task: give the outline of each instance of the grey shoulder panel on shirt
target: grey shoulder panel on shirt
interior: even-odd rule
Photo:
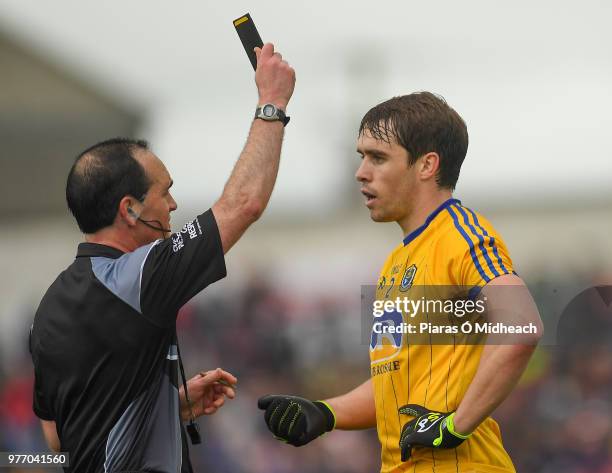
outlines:
[[[116,259],[104,257],[94,257],[90,258],[93,272],[97,279],[108,289],[121,300],[125,302],[141,314],[140,296],[142,272],[144,264],[149,253],[154,246],[158,244],[161,240],[156,241],[141,247],[132,252],[127,253]]]

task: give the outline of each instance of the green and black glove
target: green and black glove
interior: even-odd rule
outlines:
[[[267,427],[277,439],[282,440],[294,446],[303,446],[326,432],[333,430],[335,426],[335,416],[330,406],[323,401],[311,401],[297,396],[279,395],[268,395],[258,399],[258,408],[266,411],[264,416]]]
[[[428,410],[422,406],[414,404],[409,404],[399,408],[399,413],[416,417],[404,425],[401,432],[399,445],[401,450],[401,461],[407,461],[411,455],[413,446],[420,446],[445,449],[455,448],[471,435],[464,435],[456,432],[454,428],[453,420],[455,413],[442,413]]]

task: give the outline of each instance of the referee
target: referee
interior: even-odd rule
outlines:
[[[178,207],[170,192],[173,181],[161,160],[152,153],[144,141],[113,139],[92,146],[79,155],[69,173],[66,191],[67,204],[86,240],[79,245],[74,262],[57,277],[42,299],[32,327],[30,345],[35,371],[33,410],[41,420],[45,438],[52,450],[70,453],[70,472],[192,472],[183,423],[201,415],[213,413],[234,395],[235,376],[220,369],[204,372],[187,381],[187,397],[177,378],[180,359],[176,337],[176,319],[179,308],[208,285],[226,276],[224,255],[266,208],[276,179],[286,118],[284,112],[294,90],[295,72],[268,43],[256,51],[258,62],[255,78],[259,96],[257,112],[247,142],[217,203],[173,234],[170,230],[170,214]]]

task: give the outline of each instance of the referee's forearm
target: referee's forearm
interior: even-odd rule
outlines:
[[[213,205],[212,210],[218,226],[224,253],[228,252],[231,247],[237,242],[249,226],[259,218],[268,204],[277,176],[284,129],[282,122],[267,122],[260,119],[255,119],[251,127],[247,142],[226,184],[220,199]]]
[[[263,120],[255,119],[252,124],[246,144],[224,188],[219,204],[235,209],[244,208],[249,210],[255,220],[259,217],[267,205],[277,177],[284,129],[282,122],[267,122]]]

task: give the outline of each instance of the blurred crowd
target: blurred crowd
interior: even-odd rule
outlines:
[[[376,472],[380,467],[379,446],[375,430],[355,432],[333,432],[302,448],[294,448],[274,440],[268,432],[256,404],[257,397],[270,393],[291,393],[317,399],[341,393],[364,381],[368,375],[368,349],[362,338],[360,317],[349,297],[334,294],[302,296],[276,289],[262,280],[254,280],[238,292],[205,294],[183,308],[179,318],[179,338],[188,378],[199,371],[220,366],[236,375],[239,379],[236,399],[227,403],[217,414],[199,419],[204,439],[203,444],[190,447],[195,471],[267,473],[347,473]],[[554,283],[534,282],[530,287],[543,314],[547,330],[559,331],[551,338],[559,343],[546,343],[537,350],[519,386],[494,415],[501,425],[503,439],[519,473],[612,473],[612,320],[605,295],[593,290],[561,311],[561,323],[548,323],[547,314],[559,309],[555,305],[560,298]],[[0,373],[0,451],[47,451],[38,423],[32,411],[32,369],[27,347],[27,330],[32,319],[23,322],[21,351],[4,355]],[[589,285],[575,283],[575,295]]]
[[[612,304],[612,286],[598,286],[579,289],[577,284],[570,302],[560,309],[560,318],[553,323],[544,316],[546,329],[554,331],[553,345],[538,349],[520,385],[496,412],[496,417],[501,425],[504,442],[519,472],[558,473],[612,473]],[[554,284],[539,283],[530,287],[541,309],[553,309],[560,296],[554,289]]]

